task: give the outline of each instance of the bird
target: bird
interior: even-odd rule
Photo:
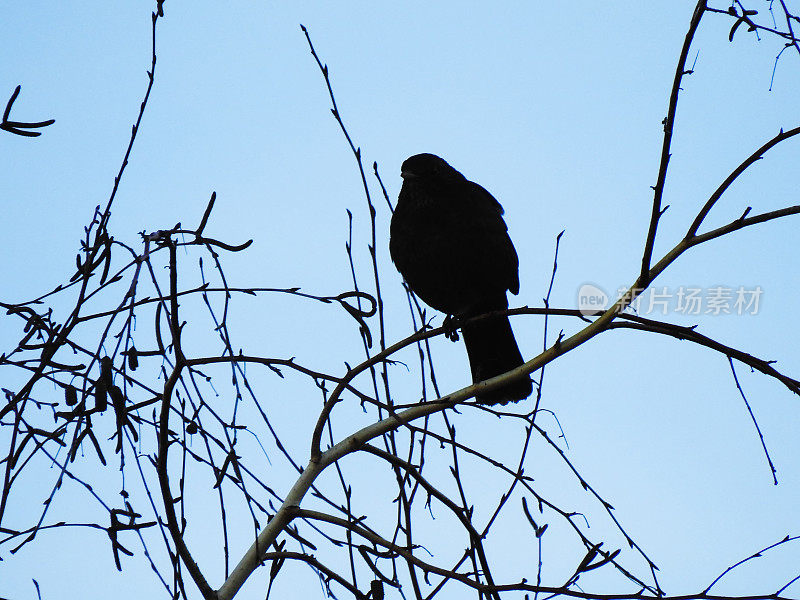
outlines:
[[[519,293],[518,256],[508,233],[502,206],[486,189],[468,179],[439,156],[427,152],[409,157],[401,165],[402,185],[391,220],[389,248],[392,261],[410,289],[430,307],[454,318],[461,328],[474,382],[480,382],[521,366],[524,362],[507,315],[497,315],[469,321],[474,317],[508,308],[507,290],[515,295]],[[532,392],[532,381],[526,376],[494,390],[477,395],[476,402],[487,405],[502,404],[527,398]]]

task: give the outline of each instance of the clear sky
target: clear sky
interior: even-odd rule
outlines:
[[[299,26],[304,23],[329,70],[342,116],[369,169],[375,160],[393,202],[400,188],[399,165],[411,153],[435,152],[500,199],[520,260],[521,291],[511,305],[541,306],[550,279],[556,234],[564,230],[551,306],[575,309],[579,287],[590,282],[612,295],[636,278],[650,213],[670,86],[694,2],[349,2],[167,2],[158,29],[156,83],[112,213],[113,236],[139,249],[139,232],[197,223],[213,190],[218,200],[206,233],[231,243],[255,240],[244,254],[222,257],[234,286],[301,287],[312,294],[333,295],[353,288],[345,248],[348,207],[354,214],[353,250],[362,281],[368,281],[369,222],[358,170],[330,109],[327,90]],[[784,386],[737,363],[737,371],[778,472],[775,487],[760,442],[723,355],[669,338],[619,330],[607,333],[548,367],[542,403],[557,416],[569,445],[560,442],[572,462],[614,508],[619,520],[660,568],[660,583],[671,593],[699,591],[728,566],[787,535],[800,535],[800,412],[797,399]],[[0,134],[0,197],[3,208],[0,300],[15,302],[38,296],[70,277],[83,228],[111,191],[147,83],[152,3],[30,1],[5,5],[0,25],[2,103],[21,84],[13,116],[19,120],[56,119],[37,139]],[[717,185],[751,152],[779,131],[799,125],[800,56],[788,50],[772,70],[782,43],[741,30],[729,43],[730,17],[708,14],[689,56],[695,70],[683,84],[656,257],[672,248]],[[674,300],[680,288],[762,289],[757,314],[679,314],[672,303],[664,320],[698,327],[702,333],[761,358],[772,359],[783,373],[798,378],[797,322],[789,311],[800,295],[796,274],[797,216],[722,238],[688,252],[654,284]],[[55,530],[13,556],[0,546],[0,597],[35,598],[34,577],[47,600],[79,588],[83,597],[152,598],[163,591],[137,547],[117,575],[104,533]],[[337,374],[364,357],[357,331],[345,313],[284,296],[237,299],[230,323],[235,346],[250,354],[282,357]],[[796,204],[800,139],[779,145],[736,183],[709,216],[705,227],[723,226],[752,205],[754,214]],[[319,391],[298,376],[266,377],[263,392],[303,462],[319,402]],[[569,479],[553,451],[539,441],[527,468],[547,494],[590,516],[593,529],[627,552],[595,501]],[[389,211],[373,176],[369,180],[377,213],[377,241],[390,343],[411,333],[405,295],[387,254]],[[799,573],[800,543],[782,547],[736,572],[719,593],[772,592]],[[476,410],[457,416],[462,437],[502,456],[509,433]],[[453,391],[469,383],[463,347],[438,338],[434,343],[442,390]],[[554,586],[568,568],[556,520],[545,544],[545,574]],[[533,356],[542,346],[542,319],[526,315],[512,321],[524,355]],[[71,488],[51,518],[90,519],[91,498]],[[393,370],[398,393],[409,403],[418,395],[414,349],[401,356],[413,371]],[[322,592],[307,568],[278,590],[287,598]],[[218,531],[194,539],[218,584]],[[14,348],[19,324],[0,314],[0,353]],[[34,480],[13,503],[14,516],[45,498]],[[212,325],[197,304],[198,347],[214,352]],[[507,560],[535,570],[535,547],[524,545]],[[549,337],[578,330],[579,321],[552,319]],[[252,532],[245,523],[232,544],[234,558],[250,543]],[[263,598],[263,576],[242,591],[242,598]],[[13,389],[21,375],[4,368],[0,385]],[[108,467],[109,499],[120,486],[114,464]],[[557,438],[556,422],[544,416],[539,423]],[[53,471],[42,465],[37,476],[52,486]],[[215,519],[212,507],[198,505],[199,518]],[[291,482],[284,473],[274,484],[281,495]],[[631,553],[629,565],[646,574],[642,559]],[[5,448],[9,428],[1,428],[0,445]],[[187,274],[198,258],[186,255]],[[204,481],[195,494],[212,494]],[[384,476],[390,499],[395,484]],[[786,592],[800,597],[799,583]],[[455,587],[447,598],[464,597]]]

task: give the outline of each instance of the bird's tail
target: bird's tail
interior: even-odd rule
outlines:
[[[494,377],[520,366],[524,363],[507,315],[480,319],[464,325],[462,331],[473,377],[475,383]],[[510,401],[517,401],[528,397],[532,392],[532,384],[530,378],[526,376],[497,389],[477,396],[477,401],[483,404],[505,404]]]

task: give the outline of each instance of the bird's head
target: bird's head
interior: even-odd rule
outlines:
[[[416,178],[428,179],[462,177],[460,173],[454,169],[443,159],[433,154],[427,153],[422,153],[410,157],[404,161],[401,167],[401,177],[405,180]]]

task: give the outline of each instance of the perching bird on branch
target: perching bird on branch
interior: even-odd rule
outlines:
[[[390,254],[398,270],[414,293],[432,308],[457,318],[460,322],[474,382],[486,380],[522,365],[523,361],[507,316],[494,316],[466,322],[469,318],[508,308],[506,292],[519,293],[518,257],[507,231],[501,205],[487,190],[466,178],[441,158],[432,154],[419,154],[406,159],[401,168],[403,183],[390,227]],[[524,377],[495,390],[479,395],[476,400],[485,404],[505,403],[526,398],[533,392],[530,378]]]

